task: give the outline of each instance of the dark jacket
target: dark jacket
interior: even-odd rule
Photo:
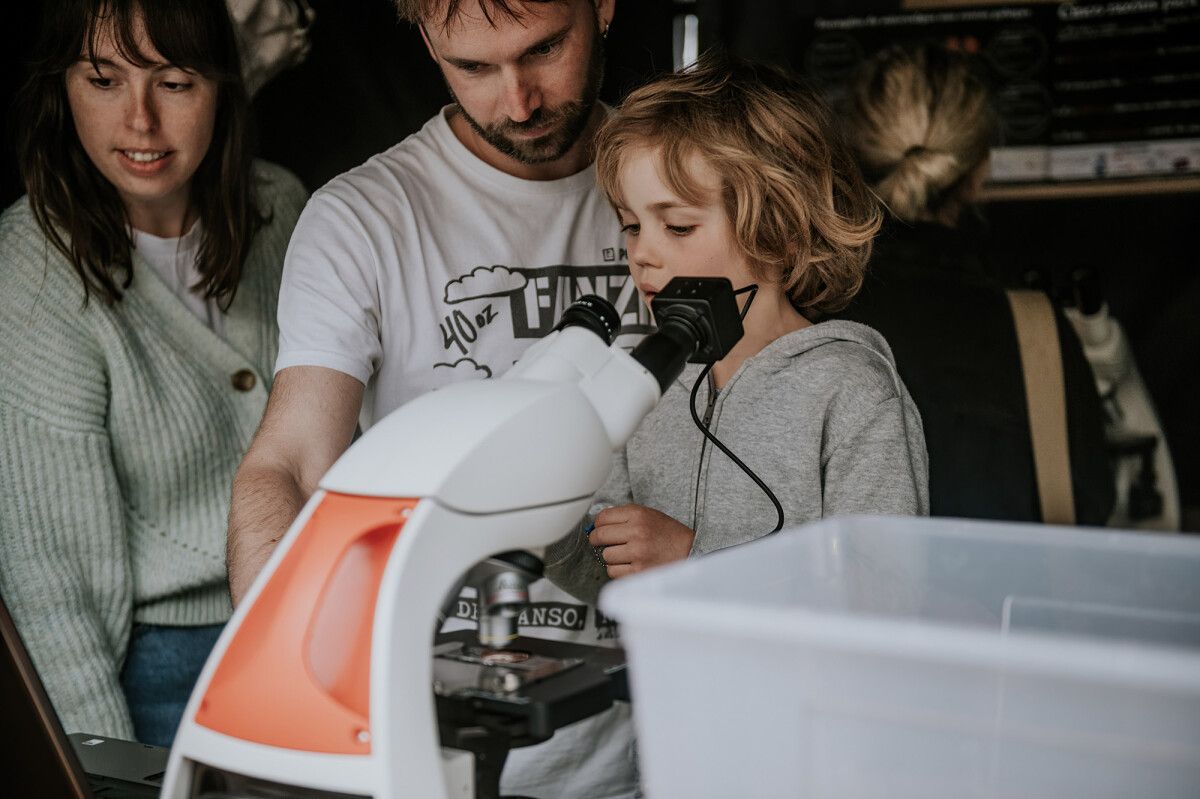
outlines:
[[[1003,287],[987,274],[976,236],[933,224],[905,225],[894,221],[879,235],[865,286],[850,307],[838,316],[867,324],[882,333],[895,353],[898,369],[922,415],[929,453],[930,515],[1026,521],[1041,519],[1018,345],[1010,309]],[[1103,417],[1092,374],[1074,331],[1063,315],[1056,310],[1066,393],[1069,444],[1077,523],[1104,525],[1114,503],[1114,485],[1104,446]]]

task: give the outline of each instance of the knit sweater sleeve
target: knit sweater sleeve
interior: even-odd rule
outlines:
[[[118,678],[131,627],[132,581],[123,520],[121,487],[113,467],[106,428],[107,382],[103,359],[88,334],[78,279],[46,244],[27,213],[9,211],[0,222],[0,340],[0,465],[0,589],[65,729],[131,739],[134,732]]]

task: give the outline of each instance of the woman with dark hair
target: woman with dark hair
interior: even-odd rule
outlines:
[[[276,349],[275,306],[284,250],[306,195],[295,176],[250,157],[247,97],[240,75],[236,40],[223,0],[73,0],[49,6],[33,69],[16,102],[18,156],[27,195],[0,216],[0,558],[0,587],[66,729],[169,745],[198,672],[230,611],[223,558],[231,478],[263,412]]]

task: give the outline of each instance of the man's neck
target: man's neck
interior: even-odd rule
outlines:
[[[520,179],[538,181],[558,180],[575,174],[586,168],[594,158],[594,137],[606,113],[604,108],[598,101],[593,108],[586,127],[575,143],[564,155],[553,161],[534,164],[523,163],[497,150],[477,134],[458,107],[452,107],[448,114],[448,122],[452,131],[461,143],[474,155],[492,167]]]

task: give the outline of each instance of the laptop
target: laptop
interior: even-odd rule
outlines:
[[[0,656],[0,740],[0,794],[7,796],[50,796],[68,799],[138,799],[158,796],[166,768],[169,749],[88,734],[66,734],[37,674],[5,604],[0,597],[0,636],[3,646]]]

